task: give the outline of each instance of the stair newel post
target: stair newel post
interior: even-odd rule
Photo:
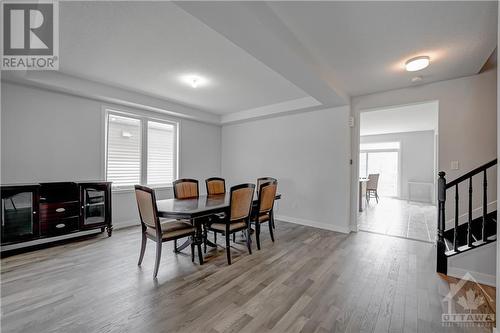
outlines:
[[[454,251],[458,253],[458,232],[459,212],[459,188],[457,183],[455,186],[455,209],[454,228]]]
[[[469,180],[469,194],[468,219],[467,234],[468,240],[468,244],[467,242],[468,247],[472,247],[472,196],[473,192],[472,183],[472,177],[470,177]]]
[[[437,273],[447,274],[447,258],[445,254],[446,248],[444,237],[445,221],[445,213],[446,191],[446,185],[445,172],[439,172],[438,185],[438,228],[437,251]]]
[[[483,173],[483,214],[482,225],[481,236],[482,242],[486,242],[486,237],[485,233],[487,214],[487,170],[485,169]]]

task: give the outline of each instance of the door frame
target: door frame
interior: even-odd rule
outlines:
[[[350,218],[350,227],[351,231],[356,232],[358,231],[359,187],[359,165],[360,143],[360,119],[361,113],[385,110],[407,106],[431,103],[437,103],[437,114],[435,136],[435,148],[434,179],[436,180],[438,171],[439,161],[439,100],[432,99],[430,100],[425,100],[409,103],[395,104],[383,106],[371,107],[367,107],[359,109],[354,106],[351,99],[351,119],[353,120],[353,124],[351,134],[351,179]],[[436,181],[434,182],[435,194],[436,192]],[[402,154],[401,152],[402,148],[400,146],[400,159]]]

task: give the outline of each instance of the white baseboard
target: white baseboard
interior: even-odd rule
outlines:
[[[500,332],[497,327],[493,327],[492,333],[500,333]]]
[[[280,215],[276,215],[276,220],[280,220],[286,222],[308,226],[321,229],[333,231],[347,234],[350,233],[350,226],[341,226],[329,224],[324,223],[315,221],[292,217]]]
[[[494,287],[496,286],[496,276],[467,270],[455,267],[448,267],[448,270],[447,275],[461,279],[468,273],[472,275],[472,276],[476,281],[477,282],[486,285]]]

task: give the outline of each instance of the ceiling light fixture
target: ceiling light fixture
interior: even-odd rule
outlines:
[[[430,58],[427,56],[420,56],[408,60],[407,62],[406,60],[405,66],[406,70],[412,72],[421,70],[429,66],[430,62]]]
[[[179,80],[185,84],[191,86],[189,87],[196,88],[201,87],[207,85],[209,82],[209,80],[199,75],[195,74],[187,74],[179,77]]]

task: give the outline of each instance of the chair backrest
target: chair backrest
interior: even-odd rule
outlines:
[[[160,229],[159,221],[157,211],[156,200],[154,190],[150,188],[143,186],[139,185],[135,185],[135,189],[136,199],[138,207],[141,223],[144,229],[147,227],[155,229]]]
[[[211,195],[224,194],[225,192],[225,181],[223,178],[213,177],[211,178],[206,179],[206,183],[207,195]]]
[[[230,212],[229,217],[230,221],[234,221],[243,220],[249,218],[251,211],[255,186],[254,184],[242,184],[231,187],[230,194]]]
[[[194,179],[189,179],[185,178],[183,179],[179,179],[173,182],[174,197],[177,199],[195,198],[199,196],[198,181]]]
[[[259,193],[261,184],[274,181],[278,182],[277,181],[275,178],[269,177],[262,177],[257,179],[257,189],[256,187],[257,193]]]
[[[260,184],[258,203],[258,210],[259,214],[266,213],[272,210],[274,205],[275,198],[277,190],[277,180],[268,182]]]
[[[368,176],[369,180],[367,182],[366,188],[369,190],[377,190],[378,186],[378,182],[380,174],[371,174]]]

